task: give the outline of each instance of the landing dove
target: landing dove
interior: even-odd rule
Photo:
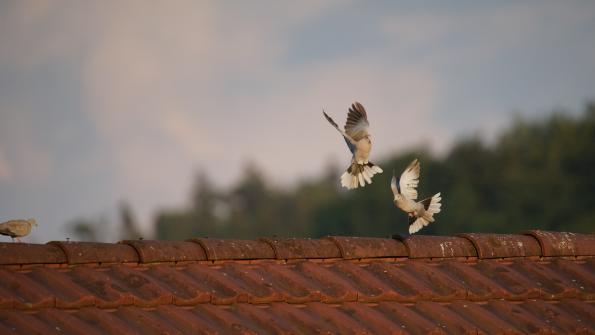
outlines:
[[[403,172],[398,180],[395,176],[393,170],[393,176],[391,182],[391,187],[394,197],[394,205],[407,213],[409,218],[409,234],[415,233],[425,226],[434,221],[434,214],[441,212],[441,195],[438,193],[431,197],[417,202],[418,193],[416,189],[419,183],[420,165],[418,160],[414,159]]]

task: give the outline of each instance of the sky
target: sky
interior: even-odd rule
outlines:
[[[225,188],[239,179],[247,163],[257,165],[277,186],[290,187],[302,179],[319,175],[331,162],[346,167],[350,158],[343,141],[322,117],[322,108],[343,125],[349,104],[357,100],[367,108],[374,145],[372,161],[415,147],[425,146],[438,154],[446,152],[457,139],[477,133],[489,141],[516,116],[538,118],[560,108],[578,114],[587,102],[595,99],[595,2],[591,1],[239,1],[74,1],[12,0],[0,2],[0,220],[35,217],[39,225],[26,240],[39,243],[72,237],[66,225],[79,217],[114,221],[119,202],[128,201],[148,235],[158,210],[186,206],[197,171],[203,171],[218,185]],[[103,238],[113,242],[112,226]]]

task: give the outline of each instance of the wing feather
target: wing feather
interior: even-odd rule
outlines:
[[[356,148],[354,144],[350,141],[351,140],[344,135],[347,134],[342,131],[341,130],[335,121],[327,114],[326,114],[323,109],[323,114],[327,121],[342,134],[349,149],[352,154],[354,153]]]
[[[407,198],[411,200],[416,200],[418,196],[417,190],[416,189],[419,183],[420,165],[418,160],[414,159],[408,166],[401,175],[399,182],[400,192]]]
[[[358,141],[364,137],[368,134],[367,130],[368,130],[369,123],[367,118],[367,114],[363,106],[358,102],[353,103],[348,112],[347,119],[345,126],[345,132],[355,140]]]

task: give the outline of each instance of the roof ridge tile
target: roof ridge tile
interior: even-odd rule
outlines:
[[[134,247],[126,244],[112,243],[86,242],[56,241],[47,242],[48,245],[55,245],[61,248],[65,255],[68,264],[99,263],[124,263],[128,262],[139,263],[139,255]]]
[[[407,236],[395,235],[394,238],[403,242],[408,252],[409,258],[444,258],[467,257],[477,257],[477,251],[472,243],[466,238],[455,236],[418,235],[409,235]]]
[[[260,238],[259,240],[267,243],[272,248],[277,259],[304,259],[337,258],[342,258],[341,252],[337,244],[332,240],[325,238],[320,239],[300,238],[275,238]]]
[[[350,259],[398,257],[408,257],[408,252],[403,242],[399,240],[386,238],[366,237],[331,236],[325,237],[334,242],[340,250],[341,256],[344,259]]]
[[[530,230],[523,233],[533,237],[538,241],[542,251],[542,255],[546,257],[555,256],[595,256],[595,234],[581,234],[569,232],[561,232],[537,230]]]
[[[223,260],[273,259],[276,259],[274,250],[269,244],[261,240],[220,239],[204,238],[193,238],[188,240],[188,241],[199,244],[204,249],[207,259],[212,261]]]
[[[169,241],[147,240],[125,240],[118,243],[128,245],[135,249],[139,256],[139,262],[144,263],[168,262],[201,261],[207,260],[206,253],[201,245],[201,244],[189,241]]]
[[[319,239],[266,237],[254,240],[199,238],[193,238],[186,241],[127,240],[114,243],[59,241],[51,241],[46,244],[0,243],[0,266],[58,265],[127,263],[133,265],[166,262],[181,262],[261,260],[272,259],[291,261],[305,259],[315,260],[396,258],[438,258],[477,257],[481,259],[527,257],[588,257],[595,256],[595,234],[583,234],[535,230],[531,230],[520,234],[503,234],[465,233],[454,236],[415,235],[409,236],[395,236],[391,239],[372,237],[328,236]]]
[[[21,265],[26,264],[61,264],[67,262],[67,256],[60,246],[49,244],[39,244],[17,243],[0,243],[0,265],[10,265],[17,264]]]
[[[480,259],[493,258],[528,257],[529,256],[541,256],[541,249],[536,239],[531,236],[511,234],[496,234],[474,233],[464,233],[456,235],[468,239],[474,246],[477,251],[477,255]]]

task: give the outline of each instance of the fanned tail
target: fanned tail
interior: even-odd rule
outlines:
[[[358,164],[357,162],[353,162],[349,167],[345,173],[341,176],[341,185],[349,189],[354,189],[359,187],[363,187],[367,184],[372,184],[372,179],[375,174],[382,173],[383,171],[380,167],[370,162],[363,164]]]

